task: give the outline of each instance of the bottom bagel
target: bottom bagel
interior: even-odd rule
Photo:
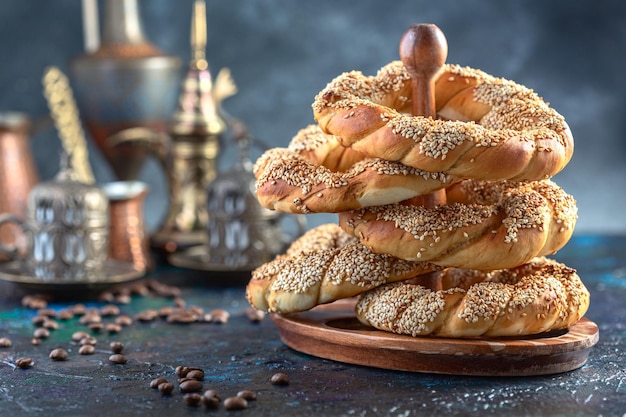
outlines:
[[[379,286],[362,294],[356,305],[357,318],[363,323],[384,331],[415,336],[429,335],[434,336],[460,338],[523,336],[568,328],[582,318],[589,305],[589,293],[574,269],[550,259],[539,257],[519,267],[488,272],[449,268],[438,273],[444,289],[432,290],[421,285],[398,282]]]

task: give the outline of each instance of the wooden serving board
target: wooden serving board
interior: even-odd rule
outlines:
[[[287,346],[302,353],[346,363],[396,370],[445,374],[483,376],[525,376],[561,373],[580,368],[587,360],[589,352],[599,339],[598,326],[593,322],[584,318],[569,329],[526,338],[458,339],[427,337],[413,337],[381,331],[361,324],[354,315],[354,300],[341,300],[334,303],[317,307],[307,312],[285,315],[272,314],[272,318],[279,330],[281,339]]]

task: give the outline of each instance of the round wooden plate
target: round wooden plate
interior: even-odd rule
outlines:
[[[552,374],[570,371],[581,367],[587,360],[589,352],[599,339],[598,326],[585,317],[569,329],[526,338],[458,339],[427,337],[414,337],[383,332],[361,324],[354,315],[354,300],[341,300],[332,304],[319,306],[307,312],[285,315],[272,314],[272,318],[278,327],[281,339],[289,348],[311,355],[341,362],[394,370],[461,375],[486,376],[523,376]]]

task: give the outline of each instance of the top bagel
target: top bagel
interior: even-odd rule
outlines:
[[[314,118],[325,132],[337,136],[343,146],[352,148],[368,156],[398,162],[423,171],[442,172],[463,178],[486,180],[537,180],[549,178],[563,169],[572,157],[574,144],[571,132],[565,120],[533,91],[512,81],[494,77],[479,70],[446,63],[435,79],[435,102],[437,119],[411,115],[411,78],[401,61],[394,61],[379,70],[377,76],[364,76],[359,70],[344,73],[333,80],[317,95],[313,104]]]

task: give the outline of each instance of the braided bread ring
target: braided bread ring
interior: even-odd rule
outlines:
[[[277,313],[287,313],[307,310],[319,304],[329,303],[338,299],[350,297],[387,282],[392,282],[409,278],[439,269],[437,266],[424,262],[409,262],[396,259],[391,256],[374,254],[346,233],[335,224],[326,224],[310,230],[293,243],[284,255],[277,256],[274,260],[259,267],[252,272],[252,278],[246,288],[246,297],[249,303],[257,309]]]
[[[530,263],[516,268],[485,273],[475,279],[481,281],[466,288],[459,286],[446,287],[439,291],[433,291],[422,286],[403,283],[386,284],[362,294],[356,306],[356,313],[359,320],[380,330],[415,336],[426,335],[449,337],[495,337],[528,335],[567,328],[578,321],[585,313],[589,305],[589,293],[574,270],[554,261],[538,257]],[[453,274],[452,281],[474,271],[460,271],[452,268],[438,273],[446,282],[446,275]]]
[[[256,194],[259,202],[263,207],[289,213],[339,212],[369,206],[390,204],[433,192],[459,180],[443,173],[435,172],[426,172],[394,162],[373,158],[365,158],[362,154],[340,146],[335,137],[323,133],[317,125],[311,125],[299,131],[287,148],[274,148],[267,151],[257,160],[253,168],[256,178]]]
[[[467,180],[447,188],[448,204],[431,208],[398,204],[387,206],[373,207],[339,214],[339,225],[350,234],[359,238],[362,243],[376,253],[386,253],[409,261],[427,261],[443,266],[485,270],[508,268],[523,264],[535,257],[554,253],[566,244],[573,232],[577,217],[577,207],[573,198],[550,180],[520,183]]]
[[[313,105],[314,117],[324,131],[339,137],[342,144],[370,156],[398,162],[425,171],[443,171],[451,175],[467,178],[491,180],[539,180],[551,177],[563,169],[572,157],[574,144],[570,129],[564,119],[531,90],[511,81],[489,75],[479,70],[453,65],[445,65],[435,81],[435,106],[439,120],[411,115],[411,78],[400,61],[394,61],[381,69],[375,77],[366,77],[359,71],[345,73],[334,79],[316,97]]]

